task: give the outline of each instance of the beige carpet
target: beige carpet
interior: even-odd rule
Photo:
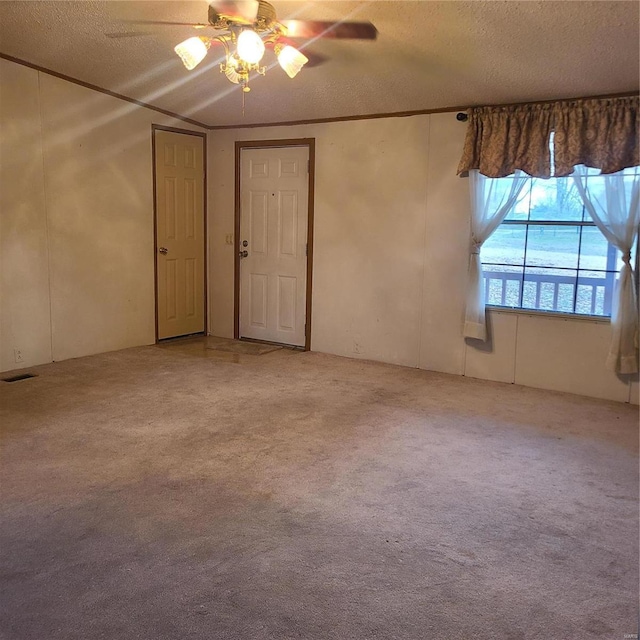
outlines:
[[[637,631],[638,563],[638,407],[317,354],[280,350],[259,356],[213,351],[194,341],[112,353],[34,368],[38,378],[0,385],[2,439],[0,549],[3,590],[0,635],[5,640],[275,640],[620,639]]]
[[[247,355],[262,355],[284,348],[281,346],[267,343],[251,342],[214,337],[209,337],[203,340],[205,348],[218,351],[242,354]]]
[[[209,336],[205,337],[200,336],[188,337],[165,341],[158,345],[158,348],[169,349],[179,349],[182,353],[198,357],[205,357],[211,360],[239,363],[242,356],[259,356],[285,348],[294,350],[294,347],[285,347],[273,344],[230,339]]]

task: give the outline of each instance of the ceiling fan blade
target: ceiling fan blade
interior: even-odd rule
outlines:
[[[236,19],[240,18],[250,24],[254,23],[258,16],[258,12],[260,4],[258,0],[212,0],[209,4],[211,9],[219,16]]]
[[[192,27],[197,29],[209,27],[211,26],[209,24],[201,23],[195,23],[175,22],[171,21],[151,20],[126,20],[121,22],[132,24],[141,25],[166,26],[187,26]]]
[[[377,35],[377,30],[373,24],[369,22],[338,22],[316,21],[290,20],[285,20],[280,22],[287,28],[287,37],[292,38],[342,38],[376,40]]]
[[[104,33],[104,36],[111,39],[118,39],[134,37],[140,37],[149,36],[154,34],[150,32],[133,31],[131,32],[122,32],[108,33]]]

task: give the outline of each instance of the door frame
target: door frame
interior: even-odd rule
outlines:
[[[315,178],[315,138],[298,138],[294,139],[235,141],[235,191],[234,216],[234,339],[240,339],[240,207],[241,185],[241,153],[243,149],[262,148],[307,147],[309,156],[308,179],[308,208],[306,281],[305,342],[304,351],[310,351],[311,343],[312,282],[313,275],[314,200]]]
[[[208,256],[207,211],[207,137],[205,132],[199,132],[191,130],[172,127],[162,125],[151,124],[152,156],[153,214],[153,248],[154,254],[153,258],[154,270],[154,310],[155,340],[156,344],[160,342],[158,328],[158,275],[157,214],[157,200],[156,189],[157,185],[156,166],[156,131],[163,131],[200,137],[203,141],[203,224],[204,262],[203,266],[204,270],[204,320],[203,335],[208,335],[208,303],[209,299],[208,284]],[[165,338],[169,340],[173,338]]]

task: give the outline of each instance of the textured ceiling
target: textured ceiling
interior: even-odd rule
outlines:
[[[317,41],[310,48],[330,58],[324,65],[303,69],[295,79],[289,79],[277,65],[263,77],[252,79],[243,117],[241,92],[219,73],[213,51],[195,71],[187,72],[171,48],[195,32],[188,27],[136,26],[126,20],[158,20],[206,22],[207,1],[4,1],[0,1],[0,52],[212,126],[295,121],[488,104],[496,104],[633,92],[639,89],[639,3],[635,1],[467,1],[273,2],[279,18],[371,20],[380,32],[376,41]],[[108,34],[131,33],[130,37],[112,38]]]

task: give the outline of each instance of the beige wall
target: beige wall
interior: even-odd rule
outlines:
[[[465,134],[465,127],[452,113],[408,117],[258,129],[211,131],[208,136],[210,189],[210,327],[212,335],[233,336],[233,247],[225,244],[225,235],[234,233],[234,144],[236,140],[316,138],[316,177],[312,349],[349,357],[364,358],[426,369],[545,388],[622,401],[638,401],[638,386],[603,369],[610,332],[608,322],[550,317],[524,313],[490,312],[492,342],[488,345],[464,342],[462,330],[469,230],[468,180],[455,176]]]
[[[14,363],[14,349],[22,349],[25,366],[51,361],[50,303],[49,290],[49,263],[43,165],[43,156],[38,73],[21,66],[0,60],[0,370],[5,370],[20,366]]]
[[[461,337],[468,233],[468,184],[455,174],[465,130],[450,114],[273,128],[209,132],[209,197],[210,333],[222,336],[233,335],[233,246],[225,245],[225,235],[233,233],[234,141],[316,137],[315,245],[312,350],[620,400],[638,401],[638,382],[615,377],[603,367],[609,336],[608,323],[491,311],[492,341],[488,346],[465,342]],[[193,128],[145,109],[0,59],[0,269],[0,370],[5,370],[154,342],[153,237],[151,123]],[[16,365],[13,350],[20,349],[25,361]]]
[[[4,60],[0,60],[1,195],[0,208],[1,277],[0,282],[0,367],[1,371],[154,342],[154,279],[151,123],[194,129],[190,126],[158,113]],[[24,362],[15,363],[14,349],[21,350]]]

